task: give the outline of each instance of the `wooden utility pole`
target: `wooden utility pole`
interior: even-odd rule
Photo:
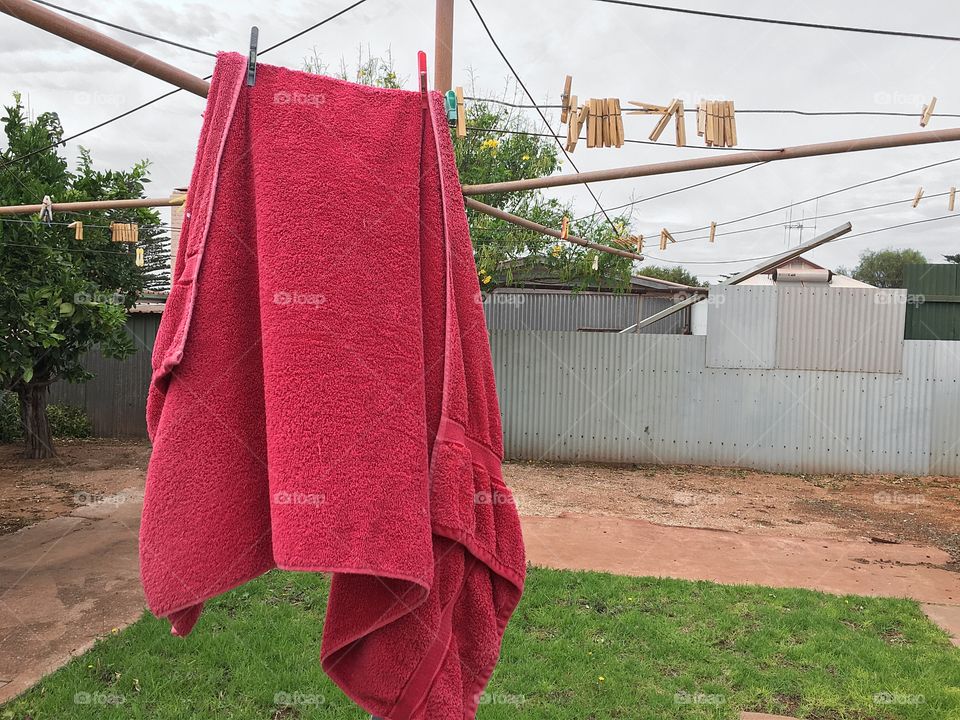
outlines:
[[[434,89],[444,93],[452,89],[453,26],[454,8],[454,0],[436,0],[436,24]]]

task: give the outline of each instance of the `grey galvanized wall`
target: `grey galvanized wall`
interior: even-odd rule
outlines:
[[[151,356],[161,315],[157,313],[140,313],[129,316],[126,329],[133,336],[136,351],[134,355],[122,361],[104,358],[98,350],[88,351],[83,361],[86,368],[95,374],[95,378],[84,384],[57,383],[51,386],[50,402],[84,408],[90,418],[95,435],[101,437],[146,437],[145,405],[151,374]]]
[[[784,283],[777,286],[723,286],[712,288],[707,302],[707,363],[708,367],[733,368],[831,370],[899,373],[901,369],[907,291],[901,289],[837,288],[826,286],[804,286]]]
[[[670,306],[674,301],[669,298],[627,294],[588,292],[575,293],[542,291],[498,291],[485,296],[484,309],[488,328],[492,330],[540,330],[559,331],[602,330],[619,331]],[[689,325],[689,310],[685,310],[640,330],[642,334],[679,334]]]
[[[954,344],[934,341],[906,341],[902,374],[798,370],[710,368],[706,365],[706,337],[690,336],[493,331],[491,339],[508,458],[629,463],[687,463],[752,467],[785,472],[872,472],[958,475],[960,471],[960,369]]]

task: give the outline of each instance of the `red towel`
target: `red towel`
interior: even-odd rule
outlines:
[[[366,711],[394,720],[472,718],[498,656],[504,628],[522,593],[525,565],[519,518],[501,474],[502,436],[489,348],[463,203],[440,95],[432,92],[425,110],[419,93],[373,88],[260,64],[254,88],[245,86],[245,57],[221,53],[213,76],[170,294],[157,339],[147,415],[154,447],[147,478],[140,542],[142,579],[151,611],[172,621],[174,634],[189,634],[206,600],[275,568],[333,573],[321,653],[324,671]]]

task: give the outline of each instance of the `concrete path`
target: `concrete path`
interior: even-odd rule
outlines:
[[[939,548],[793,538],[657,525],[644,521],[606,517],[565,515],[558,517],[526,517],[523,522],[528,557],[534,564],[558,568],[597,570],[629,575],[644,575],[815,589],[833,593],[908,597],[920,601],[930,616],[956,638],[960,638],[960,575],[937,567],[950,559]],[[138,620],[145,608],[138,572],[137,537],[143,490],[129,490],[97,504],[76,509],[71,515],[43,522],[7,536],[0,536],[0,702],[5,702],[92,645],[95,639]]]
[[[10,699],[91,646],[95,639],[133,622],[141,616],[145,605],[139,578],[137,536],[143,495],[142,490],[128,490],[98,503],[77,508],[71,515],[48,520],[0,538],[0,703]]]

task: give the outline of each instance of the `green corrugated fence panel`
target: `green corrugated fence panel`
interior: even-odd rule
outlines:
[[[904,267],[904,283],[908,289],[905,339],[928,340],[960,340],[960,264],[950,263],[945,264],[909,265]]]

